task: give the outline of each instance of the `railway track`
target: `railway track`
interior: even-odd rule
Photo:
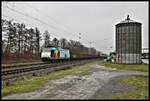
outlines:
[[[81,61],[74,61],[62,63],[55,63],[51,64],[45,63],[47,64],[42,64],[27,66],[22,66],[12,67],[2,68],[1,77],[2,75],[2,81],[6,81],[15,80],[18,78],[29,76],[44,75],[54,71],[58,71],[59,70],[71,68],[72,66],[84,64],[90,61],[93,61],[91,60],[81,60],[83,61],[79,60]]]
[[[36,65],[45,64],[47,63],[41,62],[43,63],[38,63],[34,64],[36,63],[30,64],[31,63],[27,64],[16,64],[18,65],[14,64],[16,65],[12,65],[4,66],[2,64],[2,69],[6,69],[13,68],[14,66],[14,68],[18,67],[29,66]]]

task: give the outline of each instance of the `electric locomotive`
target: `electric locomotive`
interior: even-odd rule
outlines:
[[[50,47],[46,47],[42,48],[41,57],[42,61],[49,61],[64,60],[69,60],[70,58],[70,51],[67,49],[63,49],[59,47],[57,48],[54,46],[48,46]]]

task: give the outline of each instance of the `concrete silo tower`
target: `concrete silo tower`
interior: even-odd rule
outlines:
[[[123,21],[117,24],[116,25],[116,63],[125,64],[141,64],[141,52],[142,48],[141,27],[142,24],[138,22],[134,21],[129,18],[129,14],[126,19]]]

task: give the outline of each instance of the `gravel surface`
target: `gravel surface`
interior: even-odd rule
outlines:
[[[148,73],[146,72],[131,71],[125,70],[120,70],[113,68],[106,68],[106,67],[96,64],[94,65],[89,66],[90,73],[82,75],[78,75],[72,74],[73,75],[68,75],[60,79],[54,80],[52,80],[45,84],[45,86],[41,87],[35,91],[33,92],[17,94],[14,94],[3,97],[2,99],[93,99],[97,97],[104,97],[111,92],[120,92],[126,89],[129,89],[129,87],[127,87],[120,85],[116,85],[113,81],[123,76],[132,75],[148,75]],[[80,72],[76,73],[79,74]]]
[[[109,82],[108,82],[104,85],[98,90],[97,90],[93,96],[92,95],[91,99],[105,99],[109,96],[108,95],[116,93],[119,93],[133,89],[137,88],[134,86],[123,85],[122,83],[118,83],[118,80],[122,78],[122,77],[126,77],[128,75],[123,75],[121,76],[114,77],[109,80]]]

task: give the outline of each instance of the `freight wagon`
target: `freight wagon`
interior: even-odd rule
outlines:
[[[100,55],[100,54],[95,53],[91,53],[91,54],[87,51],[79,50],[81,49],[77,50],[79,49],[75,50],[71,50],[71,51],[68,49],[63,49],[59,47],[57,49],[55,46],[51,46],[51,47],[42,48],[41,57],[42,61],[48,61],[52,62],[61,61],[76,60],[91,59],[99,58],[103,59],[105,57],[101,56]]]

